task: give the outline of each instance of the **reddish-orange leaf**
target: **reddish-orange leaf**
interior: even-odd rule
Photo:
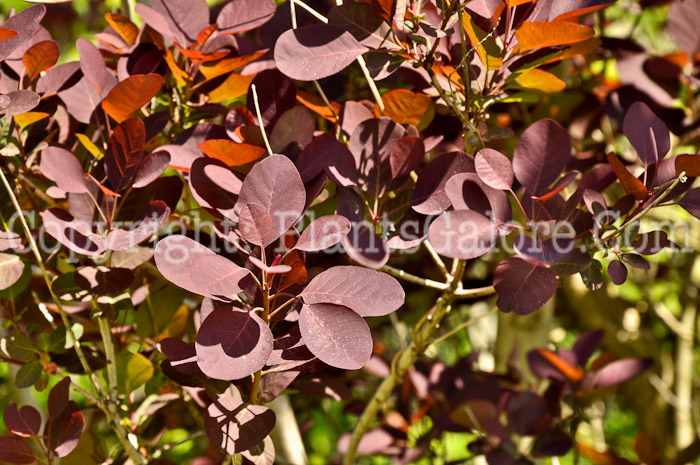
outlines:
[[[57,43],[52,40],[45,40],[35,44],[28,49],[23,56],[22,60],[28,76],[33,79],[39,76],[41,72],[46,71],[57,63],[60,53],[60,49]]]
[[[181,47],[176,43],[175,45],[179,51],[194,63],[201,63],[218,60],[228,55],[229,51],[222,51],[206,52],[195,50],[186,49]]]
[[[281,275],[279,284],[277,286],[277,292],[283,291],[293,285],[296,284],[303,287],[307,282],[307,270],[301,257],[300,252],[296,250],[293,250],[287,254],[281,262],[281,264],[285,264],[291,266],[293,270]]]
[[[531,69],[518,76],[514,81],[517,86],[527,89],[538,90],[547,93],[556,93],[566,88],[566,83],[551,73],[538,69]]]
[[[403,89],[396,89],[385,94],[381,97],[385,107],[384,114],[395,122],[402,125],[407,124],[411,124],[415,126],[420,130],[428,126],[434,117],[435,113],[435,106],[431,98],[425,94],[417,93]],[[377,105],[375,105],[375,114],[377,117],[382,116]]]
[[[376,14],[378,15],[388,23],[390,24],[392,23],[392,19],[394,7],[394,0],[371,0],[370,2]]]
[[[17,35],[18,33],[15,31],[10,29],[4,28],[0,28],[0,41],[8,39]]]
[[[256,161],[266,153],[265,149],[257,146],[241,143],[237,143],[233,141],[225,139],[211,139],[203,142],[199,145],[199,149],[208,156],[221,161],[231,167],[240,166]]]
[[[530,2],[535,3],[536,0],[535,1],[529,0],[507,0],[508,7],[514,7],[525,3],[529,3]]]
[[[300,90],[297,90],[297,100],[302,104],[325,119],[335,123],[342,107],[336,102],[331,101],[330,104],[333,109],[333,113],[325,103],[322,98],[314,94]]]
[[[223,59],[217,62],[212,62],[204,63],[200,66],[199,70],[206,79],[210,79],[236,70],[256,60],[265,54],[267,51],[258,51],[253,53],[236,57]]]
[[[178,67],[171,50],[164,42],[163,37],[158,33],[149,28],[147,28],[150,37],[157,46],[164,54],[164,58],[168,67],[178,83],[179,85],[184,85],[189,81],[189,77],[188,73]]]
[[[520,51],[523,52],[538,48],[560,45],[567,45],[589,39],[594,36],[594,31],[590,28],[579,24],[566,22],[529,22],[525,21],[516,31],[515,34],[520,46]]]
[[[596,359],[591,362],[590,367],[591,370],[598,370],[609,364],[617,359],[617,356],[613,352],[607,351],[599,355]]]
[[[584,376],[584,372],[580,369],[571,365],[556,354],[550,350],[539,348],[541,349],[536,349],[540,354],[559,371],[567,377],[571,382],[578,382],[582,380]]]
[[[133,113],[149,102],[160,90],[164,82],[162,76],[155,74],[149,74],[147,75],[133,75],[118,83],[109,93],[102,103],[102,107],[113,119],[119,123],[123,122]]]
[[[645,200],[649,194],[647,189],[641,181],[630,173],[624,165],[614,153],[610,151],[607,155],[608,160],[613,170],[620,181],[623,188],[626,193],[634,196],[636,200]]]
[[[592,462],[598,465],[621,465],[629,462],[625,460],[624,461],[612,453],[607,451],[600,452],[592,447],[587,446],[577,441],[576,445],[582,455]]]
[[[111,196],[116,198],[121,197],[121,195],[104,186],[91,175],[89,173],[88,176],[106,196]]]
[[[249,75],[231,74],[221,85],[209,93],[209,97],[213,103],[218,103],[229,99],[236,98],[246,95],[249,87],[255,75]]]
[[[681,172],[685,171],[686,176],[692,177],[696,177],[700,176],[700,155],[683,154],[676,157],[675,162],[675,166],[677,175],[680,175]]]
[[[108,23],[122,39],[130,45],[134,45],[138,35],[139,31],[138,27],[126,17],[117,13],[106,13],[105,17]]]
[[[502,63],[501,54],[501,50],[493,37],[489,35],[476,24],[470,15],[464,15],[462,20],[464,29],[471,42],[471,46],[476,48],[477,53],[481,61],[490,69],[495,69],[500,67]]]
[[[209,38],[217,29],[218,25],[216,23],[206,27],[199,32],[197,39],[196,44],[200,46],[204,44]]]

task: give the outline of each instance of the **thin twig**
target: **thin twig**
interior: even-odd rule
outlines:
[[[259,104],[258,96],[255,84],[251,84],[251,89],[253,94],[254,104],[259,124],[260,124],[260,130],[267,150],[270,155],[272,155],[273,151],[270,145],[270,143],[266,134]]]
[[[386,265],[379,269],[393,276],[415,284],[434,289],[441,290],[446,290],[449,286],[449,284],[436,281],[420,277],[406,272],[400,269],[399,269]]]
[[[438,267],[445,277],[451,276],[444,262],[427,238],[423,243],[424,246],[431,256],[437,267]]]

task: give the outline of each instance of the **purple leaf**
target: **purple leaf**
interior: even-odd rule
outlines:
[[[282,114],[276,123],[270,135],[270,143],[272,150],[276,153],[290,153],[296,155],[297,151],[302,149],[311,142],[313,138],[313,134],[316,129],[316,120],[314,116],[306,107],[300,106],[295,106]]]
[[[512,210],[506,193],[488,186],[475,173],[460,173],[449,179],[445,186],[445,193],[451,201],[452,205],[455,210],[472,210],[480,213],[488,217],[498,226],[508,224],[512,219]],[[506,228],[503,232],[509,232]]]
[[[68,405],[69,401],[69,397],[70,379],[64,378],[52,388],[49,394],[48,405],[48,410],[49,418],[52,419],[56,418],[61,415]]]
[[[357,126],[366,120],[374,118],[374,115],[370,109],[361,103],[349,100],[343,104],[340,115],[339,114],[340,119],[341,129],[346,135],[348,137],[352,134]]]
[[[204,374],[214,379],[229,380],[242,379],[254,373],[263,367],[271,354],[273,346],[273,336],[267,324],[254,312],[250,312],[230,306],[224,306],[216,309],[204,320],[198,332],[195,344],[198,365]]]
[[[48,70],[45,74],[39,77],[36,87],[36,91],[44,97],[54,95],[65,87],[71,85],[71,81],[76,82],[81,78],[78,72],[80,69],[80,62],[70,62],[57,65]]]
[[[700,4],[697,0],[673,1],[668,16],[666,28],[671,37],[676,43],[680,49],[684,50],[690,57],[700,52],[700,30],[697,26],[700,19]]]
[[[41,415],[37,409],[28,405],[18,408],[16,403],[10,401],[5,408],[3,415],[4,422],[7,429],[12,433],[21,437],[29,437],[39,435],[39,431],[41,426]]]
[[[80,123],[89,124],[91,121],[93,113],[100,104],[102,98],[97,90],[86,77],[82,77],[76,84],[59,91],[58,95],[65,104],[68,113]],[[105,87],[110,90],[116,83],[116,79],[110,74],[108,74],[108,85]],[[109,92],[105,90],[105,95]]]
[[[150,203],[134,222],[129,229],[122,228],[114,229],[107,235],[106,242],[106,247],[111,250],[119,251],[126,250],[144,241],[153,235],[163,226],[170,216],[170,210],[164,202],[160,201],[155,201]]]
[[[688,191],[684,197],[679,201],[679,205],[682,207],[692,215],[699,219],[700,219],[700,187],[694,188]]]
[[[118,192],[125,188],[134,176],[139,166],[143,159],[145,142],[145,128],[143,122],[139,119],[133,118],[129,118],[117,126],[112,132],[104,159],[104,166],[112,189]]]
[[[650,270],[650,264],[645,258],[640,255],[631,253],[628,253],[621,256],[622,260],[629,265],[635,268],[645,270]]]
[[[426,151],[422,140],[417,137],[410,136],[401,138],[390,147],[389,158],[392,178],[386,189],[390,190],[394,190],[402,186],[408,178],[411,172],[418,168],[422,161]]]
[[[565,262],[579,251],[576,247],[574,242],[573,237],[565,235],[561,237],[554,236],[544,241],[536,239],[521,232],[514,240],[514,248],[517,255],[524,260],[537,265],[550,265]],[[581,262],[588,262],[590,259],[586,261],[582,256]]]
[[[461,173],[475,173],[474,158],[462,152],[451,152],[441,155],[433,160],[420,170],[411,203],[416,212],[427,215],[437,214],[448,208],[451,204],[450,199],[445,192],[445,187],[448,181],[455,175]]]
[[[203,374],[197,363],[197,355],[194,343],[187,343],[177,338],[168,337],[162,340],[158,343],[158,350],[170,359],[170,365],[177,370],[183,373],[196,375]]]
[[[347,3],[333,8],[328,14],[329,23],[347,31],[358,41],[363,45],[373,49],[386,48],[394,50],[399,49],[393,39],[393,35],[391,26],[375,13],[371,5],[362,3]]]
[[[275,461],[275,449],[273,441],[270,436],[266,436],[263,442],[253,447],[246,451],[241,452],[241,455],[250,461],[254,465],[274,465]]]
[[[87,191],[84,172],[80,163],[74,154],[60,147],[50,147],[42,151],[41,156],[41,160],[39,168],[44,176],[55,182],[60,189],[70,193],[83,193]]]
[[[163,173],[170,163],[171,159],[170,155],[164,151],[157,151],[145,156],[138,169],[134,178],[133,187],[136,188],[143,188],[152,182]]]
[[[0,107],[0,114],[5,118],[10,118],[16,115],[30,111],[38,105],[40,101],[39,95],[32,91],[28,90],[17,90],[5,94],[4,98],[9,98],[10,101]],[[0,44],[4,42],[6,41],[0,41]]]
[[[341,241],[347,235],[351,228],[350,222],[345,217],[338,215],[328,215],[320,218],[312,222],[302,233],[295,246],[296,249],[306,251],[316,251],[325,249],[334,245]]]
[[[352,222],[350,232],[341,238],[341,243],[347,254],[351,259],[366,267],[374,269],[378,269],[385,265],[389,259],[389,251],[386,242],[363,222]]]
[[[103,97],[106,96],[105,90],[108,83],[108,71],[103,57],[98,48],[89,41],[85,39],[78,39],[76,42],[76,47],[78,51],[80,59],[80,67],[83,74],[98,91]]]
[[[459,210],[446,213],[437,218],[429,227],[429,240],[439,254],[451,258],[470,259],[479,257],[491,249],[495,244],[499,236],[497,228],[491,220],[479,212],[468,210]]]
[[[270,236],[272,242],[281,236],[298,220],[305,208],[306,194],[303,183],[295,166],[288,158],[280,155],[271,155],[253,167],[244,181],[239,195],[238,204],[241,208],[248,204],[258,204],[266,209],[272,221]]]
[[[316,80],[336,74],[352,63],[356,58],[368,51],[367,47],[359,43],[350,33],[330,24],[315,24],[285,31],[277,40],[274,51],[275,63],[280,71],[291,78],[306,81]]]
[[[308,349],[322,361],[327,364],[342,369],[352,370],[361,368],[370,358],[373,346],[372,338],[368,325],[362,317],[350,309],[341,305],[323,303],[319,304],[304,305],[299,316],[299,325],[302,337]]]
[[[219,30],[224,33],[230,34],[248,31],[256,28],[264,24],[271,19],[275,12],[276,7],[273,0],[233,0],[226,4],[221,10],[216,21]]]
[[[251,255],[247,258],[251,263],[259,269],[269,274],[282,274],[287,273],[292,270],[291,266],[283,264],[279,265],[267,265],[258,258]]]
[[[378,428],[376,429],[368,430],[362,437],[358,446],[357,447],[357,455],[372,455],[385,453],[387,448],[391,447],[395,441],[394,437],[389,432],[382,428]],[[338,442],[338,451],[342,454],[347,453],[351,436],[351,433],[342,434]],[[355,6],[360,4],[351,4]]]
[[[581,334],[577,339],[572,348],[572,350],[576,356],[578,365],[585,366],[592,355],[601,346],[604,336],[604,332],[600,329],[595,331],[588,331]]]
[[[272,219],[266,208],[255,203],[247,203],[241,210],[239,214],[239,228],[242,238],[252,244],[264,247],[268,246],[278,238],[273,233],[274,228]]]
[[[0,27],[17,32],[17,35],[4,40],[0,41],[0,61],[4,60],[13,53],[13,51],[26,43],[37,28],[46,11],[46,7],[41,4],[37,5],[33,5],[7,19]]]
[[[64,457],[70,454],[77,446],[81,436],[85,428],[85,419],[83,415],[79,410],[78,406],[74,401],[69,401],[67,406],[58,416],[50,418],[47,422],[44,429],[44,434],[48,436],[47,442],[50,449],[59,457]]]
[[[157,242],[154,256],[157,268],[163,275],[167,279],[176,285],[193,293],[220,300],[222,296],[231,296],[239,293],[248,286],[250,278],[248,271],[236,265],[228,259],[217,255],[206,247],[185,236],[169,236]],[[217,295],[212,296],[210,292]]]
[[[562,431],[552,430],[539,435],[535,441],[532,448],[532,452],[538,456],[564,456],[573,446],[573,440],[570,435]]]
[[[535,435],[538,424],[547,413],[547,406],[544,399],[532,392],[526,391],[517,394],[509,399],[506,411],[508,421],[508,425],[511,430],[521,435]]]
[[[32,449],[26,441],[18,437],[9,435],[0,436],[0,461],[18,465],[22,465],[34,463],[36,461],[36,457]]]
[[[494,276],[494,286],[498,296],[497,307],[504,312],[512,312],[518,315],[529,315],[543,306],[554,296],[557,286],[557,279],[553,272],[546,268],[528,263],[518,258],[510,258],[502,261],[497,267]]]
[[[670,149],[670,134],[666,125],[660,118],[656,116],[646,104],[642,102],[635,102],[629,108],[625,116],[623,126],[623,130],[640,158],[647,167],[659,161],[667,154]]]
[[[522,185],[532,194],[538,196],[546,193],[550,185],[557,180],[571,159],[571,142],[567,131],[558,123],[550,119],[543,119],[532,124],[523,133],[514,151],[513,160],[513,168],[515,176]]]
[[[256,86],[261,114],[263,122],[258,122],[258,125],[272,126],[283,113],[296,105],[296,86],[290,79],[277,70],[264,70],[255,76],[252,83]],[[256,111],[254,105],[254,100],[251,86],[248,91],[246,102],[247,108],[253,113]]]
[[[512,185],[514,177],[513,168],[509,159],[501,153],[495,150],[486,148],[481,150],[476,154],[475,161],[475,166],[476,172],[480,179],[487,185],[492,188],[502,190],[509,190]]]
[[[655,362],[651,359],[625,358],[610,363],[606,365],[597,372],[593,380],[594,387],[599,388],[614,386],[624,383],[638,376],[652,366]]]
[[[306,183],[310,181],[323,171],[330,165],[337,152],[348,151],[347,147],[338,141],[332,136],[327,134],[323,134],[304,147],[294,161],[303,182]],[[347,155],[352,158],[350,154]]]
[[[89,266],[85,266],[76,269],[74,276],[75,284],[81,288],[88,291],[94,295],[106,295],[119,293],[129,288],[134,279],[134,274],[131,270],[124,268],[109,268],[101,266],[93,267]]]
[[[240,394],[236,397],[225,395],[218,398],[208,406],[205,418],[205,430],[210,441],[215,448],[230,455],[249,450],[262,442],[272,430],[276,421],[274,412],[268,408],[260,405],[254,405],[241,402]]]
[[[4,231],[0,230],[0,252],[22,249],[22,241],[21,236],[17,233],[10,231]]]
[[[208,6],[205,0],[153,0],[151,4],[153,10],[157,13],[164,19],[173,35],[171,38],[177,41],[180,46],[185,47],[196,41],[198,33],[210,24],[210,14]]]
[[[52,208],[42,212],[42,217],[46,232],[66,247],[78,253],[90,256],[99,256],[104,250],[104,240],[90,230],[90,225],[76,219],[69,213],[59,208]]]
[[[609,264],[607,269],[609,277],[614,284],[619,285],[623,284],[627,279],[628,271],[625,265],[619,260],[613,259]]]
[[[383,117],[378,119],[369,119],[359,124],[352,133],[348,147],[355,160],[355,166],[360,175],[358,184],[362,190],[368,192],[376,198],[384,194],[388,190],[388,185],[392,180],[392,164],[390,159],[392,155],[392,147],[405,135],[405,129],[388,118]]]
[[[336,266],[321,273],[311,280],[301,295],[305,303],[310,304],[330,303],[345,306],[365,317],[386,315],[395,311],[403,304],[405,296],[403,289],[396,279],[384,273],[355,266]]]
[[[218,214],[235,221],[238,216],[233,212],[243,183],[242,176],[235,173],[221,161],[204,157],[196,159],[192,164],[189,179],[190,187],[194,198],[201,207],[215,209]]]

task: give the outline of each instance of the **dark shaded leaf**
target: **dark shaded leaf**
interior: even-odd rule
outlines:
[[[25,440],[15,436],[7,435],[3,436],[0,436],[0,461],[19,465],[30,464],[36,461],[36,457],[32,449]]]
[[[500,310],[506,312],[512,312],[519,315],[529,315],[543,306],[554,296],[557,286],[557,279],[553,272],[546,268],[528,263],[518,258],[510,258],[502,261],[497,267],[494,276],[494,285],[498,298],[497,305]]]
[[[581,334],[577,339],[572,348],[572,350],[576,356],[579,365],[585,367],[588,361],[593,354],[600,346],[603,340],[604,334],[603,330],[596,330],[594,331],[588,331]]]
[[[74,276],[75,283],[81,288],[90,292],[94,295],[102,295],[115,294],[123,291],[129,288],[134,279],[134,273],[130,270],[122,268],[109,268],[101,266],[95,267],[86,266],[76,269]]]
[[[533,435],[536,431],[538,424],[547,412],[547,406],[543,398],[532,392],[526,391],[509,398],[506,411],[509,428],[520,435]]]
[[[75,402],[69,401],[63,412],[56,417],[51,418],[45,425],[44,434],[48,436],[48,447],[59,457],[64,457],[71,453],[77,446],[81,436],[85,428],[85,419]]]
[[[626,113],[623,125],[623,130],[640,158],[647,167],[661,160],[670,151],[670,133],[665,123],[657,116],[652,111],[644,102],[635,102],[629,108]]]
[[[324,303],[304,305],[299,316],[299,324],[302,337],[308,349],[322,361],[334,367],[351,370],[361,368],[370,358],[373,346],[371,334],[368,325],[361,316],[345,306]]]
[[[317,304],[326,303],[346,306],[364,317],[381,316],[394,312],[403,304],[405,296],[403,289],[397,280],[387,274],[376,271],[354,266],[336,266],[321,273],[311,280],[301,295],[307,304]]]
[[[107,249],[118,251],[126,250],[142,242],[150,237],[154,234],[163,226],[170,216],[170,210],[164,202],[160,201],[155,201],[150,203],[134,222],[128,229],[120,228],[112,230],[107,236],[105,241]]]
[[[113,190],[118,192],[124,189],[133,178],[144,156],[145,136],[145,128],[143,123],[140,119],[130,118],[124,121],[115,128],[112,132],[104,159],[104,166],[111,186]]]
[[[471,259],[481,256],[493,247],[499,236],[496,226],[491,220],[479,212],[470,210],[460,210],[448,212],[442,215],[429,226],[429,240],[439,254],[450,258]]]
[[[368,51],[367,47],[359,43],[350,33],[330,24],[316,24],[286,31],[278,39],[274,48],[275,63],[280,71],[291,78],[306,81],[311,81],[330,76],[339,72],[349,65],[359,56]]]
[[[46,232],[66,247],[78,253],[90,256],[99,256],[104,250],[104,240],[90,230],[90,225],[75,218],[69,213],[59,208],[52,208],[45,211],[41,214]]]
[[[210,441],[215,448],[230,455],[251,449],[264,440],[274,427],[276,418],[273,411],[263,406],[243,403],[239,394],[236,390],[234,395],[226,394],[216,399],[207,409],[205,420],[205,430]]]
[[[261,114],[263,121],[257,123],[262,126],[272,126],[282,114],[295,105],[296,101],[296,86],[290,79],[277,70],[265,70],[256,75],[252,82],[256,86]],[[251,86],[247,91],[246,105],[251,113],[255,114],[254,100]]]
[[[6,427],[11,433],[21,437],[30,437],[38,435],[41,425],[41,416],[38,410],[32,406],[26,405],[18,409],[16,402],[11,402],[6,405],[3,415],[3,419]]]
[[[518,181],[531,193],[538,196],[547,192],[550,185],[557,180],[571,159],[571,142],[567,131],[556,122],[550,119],[542,119],[529,126],[522,135],[514,151],[513,160],[513,170]]]
[[[363,266],[374,269],[378,269],[385,265],[389,259],[389,250],[385,240],[378,236],[368,225],[363,222],[352,222],[350,232],[341,238],[341,243],[347,254],[351,259]]]
[[[445,192],[446,183],[456,174],[463,173],[475,173],[474,158],[462,152],[451,152],[439,156],[420,170],[411,203],[414,210],[425,215],[438,214],[451,206],[450,199]]]
[[[609,276],[611,280],[614,284],[619,285],[623,284],[627,279],[628,271],[624,264],[619,260],[614,259],[609,263],[607,271]]]
[[[329,23],[347,31],[358,41],[363,45],[370,48],[377,49],[384,48],[394,50],[398,50],[399,46],[395,43],[390,25],[384,21],[374,11],[370,5],[362,3],[351,3],[347,4],[342,4],[332,9],[328,14]]]
[[[195,344],[198,365],[204,374],[215,379],[229,380],[242,379],[256,372],[265,365],[273,347],[273,337],[267,324],[254,312],[250,312],[229,306],[224,306],[216,309],[206,318],[199,329]]]
[[[62,414],[68,405],[69,401],[69,397],[70,379],[64,378],[52,388],[49,394],[48,407],[49,419],[57,418],[58,416]]]
[[[15,376],[15,386],[20,389],[27,388],[33,385],[40,377],[42,373],[42,366],[38,360],[31,360],[20,367]]]
[[[233,33],[244,32],[258,27],[264,24],[271,19],[275,11],[275,4],[273,0],[233,0],[226,4],[221,10],[217,18],[216,23],[220,31],[226,33]]]

